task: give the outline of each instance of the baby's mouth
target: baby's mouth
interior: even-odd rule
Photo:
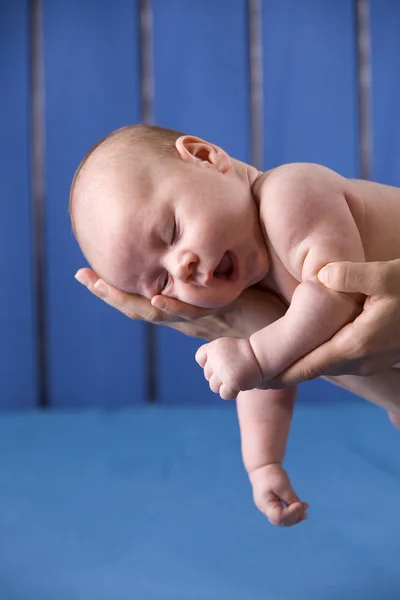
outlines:
[[[237,263],[236,258],[232,252],[226,251],[221,260],[214,271],[213,275],[218,278],[233,280],[237,278]]]

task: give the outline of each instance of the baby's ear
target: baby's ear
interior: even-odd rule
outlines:
[[[210,166],[216,167],[222,174],[229,172],[232,166],[232,161],[230,157],[223,149],[200,138],[193,136],[186,135],[178,138],[175,144],[177,150],[183,161],[200,163],[200,165],[205,167]]]

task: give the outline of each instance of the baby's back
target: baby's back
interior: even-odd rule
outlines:
[[[361,235],[367,261],[385,261],[400,258],[400,188],[362,180],[347,180],[345,191],[346,198]]]

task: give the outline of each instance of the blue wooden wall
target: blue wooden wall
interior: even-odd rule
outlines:
[[[35,406],[37,400],[38,374],[36,355],[36,345],[35,296],[32,258],[32,240],[30,190],[30,165],[29,68],[28,12],[26,2],[11,3],[2,1],[0,5],[0,196],[1,208],[0,231],[0,406],[22,408]]]
[[[85,264],[71,232],[67,212],[69,186],[75,169],[85,152],[108,131],[142,119],[141,92],[140,0],[42,0],[44,96],[45,280],[46,388],[50,407],[116,407],[148,401],[147,328],[141,323],[134,323],[94,298],[73,279],[74,272]],[[311,161],[325,164],[352,178],[360,175],[356,0],[265,0],[261,2],[263,122],[264,169],[289,161]],[[0,223],[0,271],[2,286],[0,297],[0,407],[33,407],[39,404],[39,364],[37,350],[37,300],[34,265],[31,178],[31,3],[27,0],[0,0],[0,118],[2,134],[0,144],[0,181],[2,216]],[[215,141],[240,160],[251,161],[251,130],[249,0],[152,0],[151,4],[153,27],[154,120],[158,124],[190,132]],[[392,184],[400,184],[400,87],[398,75],[400,68],[400,5],[390,0],[370,0],[372,85],[373,178]],[[199,342],[164,328],[155,328],[157,401],[165,403],[207,403],[220,402],[210,391],[193,357]],[[302,397],[315,398],[344,393],[315,381],[303,387]]]

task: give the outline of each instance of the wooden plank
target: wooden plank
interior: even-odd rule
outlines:
[[[400,97],[400,85],[399,81],[400,63],[400,41],[399,37],[400,17],[400,4],[389,0],[370,0],[371,42],[372,86],[373,142],[373,179],[386,184],[400,186],[400,121],[399,117]]]
[[[140,120],[139,37],[139,7],[137,1],[122,0],[60,1],[46,0],[44,8],[44,33],[46,97],[46,257],[49,340],[48,359],[50,376],[49,387],[52,405],[56,407],[115,407],[145,400],[143,352],[143,325],[131,321],[93,297],[74,280],[73,275],[85,263],[71,232],[67,212],[69,188],[74,171],[87,150],[104,135],[118,127]]]
[[[247,1],[242,0],[230,0],[228,11],[225,3],[208,0],[202,2],[179,0],[168,1],[153,0],[154,31],[155,117],[157,124],[198,135],[220,145],[236,158],[250,161],[250,117]],[[165,403],[221,403],[220,398],[211,392],[201,370],[195,362],[194,355],[198,346],[202,343],[166,329],[161,329],[157,331],[159,359],[159,399]]]
[[[0,275],[2,283],[2,291],[0,295],[0,328],[1,332],[0,355],[0,408],[23,408],[34,407],[37,402],[37,374],[35,354],[36,344],[34,292],[32,254],[30,171],[30,157],[29,138],[30,134],[29,47],[29,26],[28,1],[13,3],[3,0],[0,4],[0,84],[2,91],[0,98],[0,124],[2,135],[0,146],[0,186],[2,202],[2,217],[0,221]]]
[[[358,123],[356,15],[354,3],[347,0],[327,0],[323,3],[316,0],[270,0],[263,4],[263,53],[264,77],[265,169],[284,163],[298,161],[319,163],[330,167],[349,177],[358,176]]]
[[[313,162],[325,165],[349,177],[359,177],[358,96],[356,18],[355,3],[344,0],[327,0],[323,2],[316,0],[270,0],[262,4],[263,44],[263,65],[265,169],[291,162]],[[322,381],[316,381],[300,386],[300,398],[310,400],[345,398],[345,393]]]

